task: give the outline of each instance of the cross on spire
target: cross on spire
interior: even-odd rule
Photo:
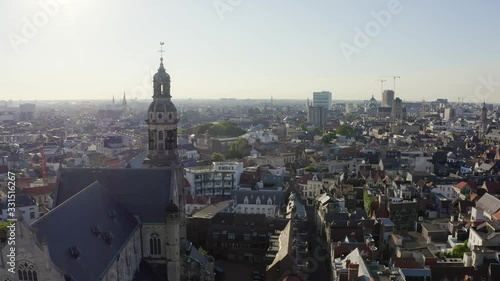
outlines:
[[[161,48],[158,52],[162,53],[161,54],[161,60],[163,58],[163,54],[165,51],[163,49],[164,42],[160,42],[160,48]]]

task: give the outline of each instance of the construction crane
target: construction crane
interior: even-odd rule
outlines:
[[[395,88],[396,83],[396,79],[401,78],[400,76],[382,76],[385,77],[392,77],[394,80],[393,89],[394,93],[396,90],[396,86]]]
[[[382,79],[380,80],[375,80],[381,82],[381,94],[383,91],[383,83],[387,81]]]

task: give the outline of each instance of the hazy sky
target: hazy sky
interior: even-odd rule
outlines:
[[[459,97],[490,102],[500,102],[500,1],[410,1],[368,0],[364,1],[234,0],[179,1],[167,0],[150,1],[108,0],[1,0],[0,5],[0,99],[111,99],[113,94],[119,99],[125,90],[129,98],[148,98],[152,97],[150,79],[159,65],[159,41],[165,41],[165,66],[172,79],[172,94],[174,98],[217,98],[224,97],[247,98],[291,98],[304,99],[312,96],[313,91],[329,90],[336,99],[369,99],[373,93],[380,100],[380,82],[375,81],[385,75],[398,75],[395,94],[406,100],[434,100],[439,97],[457,101]],[[384,87],[393,88],[393,79],[388,77]],[[53,3],[44,8],[42,3]]]

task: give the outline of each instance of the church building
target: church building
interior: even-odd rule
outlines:
[[[162,56],[158,71],[153,78],[153,100],[147,112],[148,138],[148,156],[141,168],[110,169],[106,168],[64,168],[59,174],[53,209],[30,226],[25,225],[22,221],[16,222],[17,269],[15,275],[6,271],[7,264],[0,265],[0,281],[98,281],[147,281],[164,280],[173,281],[214,281],[214,259],[201,253],[187,240],[186,227],[184,177],[177,150],[177,110],[171,100],[169,75],[165,70]],[[4,247],[1,254],[6,257],[8,247]]]

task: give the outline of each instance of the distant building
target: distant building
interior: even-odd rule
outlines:
[[[108,157],[113,157],[124,151],[129,150],[128,139],[121,136],[105,136],[97,139],[97,143],[96,150],[97,153],[103,154]]]
[[[37,202],[28,196],[23,194],[19,194],[16,198],[16,209],[17,215],[21,215],[20,216],[25,223],[29,225],[35,221],[40,217],[39,208]],[[7,200],[4,200],[1,205],[2,205],[2,215],[1,219],[5,220],[10,219],[8,211],[9,205]]]
[[[328,91],[323,91],[319,92],[314,92],[313,95],[313,106],[320,106],[328,110],[330,110],[332,107],[332,93]]]
[[[264,214],[268,217],[275,217],[278,213],[280,207],[286,203],[284,191],[270,190],[236,190],[232,192],[233,202],[233,209],[235,213],[254,214]]]
[[[21,104],[19,105],[20,115],[20,120],[23,121],[29,121],[34,119],[35,118],[36,108],[36,104],[28,103],[24,103],[26,104]]]
[[[322,128],[324,127],[326,121],[327,111],[323,106],[309,105],[307,107],[307,119],[308,123],[312,124],[317,127]]]
[[[397,121],[401,121],[404,120],[403,107],[403,103],[401,99],[400,98],[396,98],[392,104],[391,116],[393,120]]]
[[[212,165],[208,166],[185,168],[185,176],[191,187],[191,194],[196,196],[221,195],[230,196],[232,191],[239,186],[240,178],[243,171],[243,162],[228,162],[213,162]]]
[[[384,90],[382,94],[382,107],[392,107],[392,106],[394,99],[394,91],[392,90]]]
[[[453,120],[454,116],[455,116],[455,112],[454,108],[450,107],[446,107],[444,110],[444,114],[443,119],[448,121]]]

